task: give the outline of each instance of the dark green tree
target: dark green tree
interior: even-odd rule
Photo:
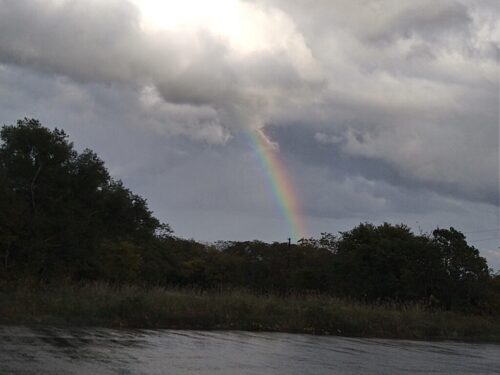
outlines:
[[[0,222],[0,252],[3,256],[3,269],[16,275],[24,273],[41,280],[47,280],[55,277],[84,278],[114,278],[104,273],[113,273],[112,268],[102,267],[102,261],[114,258],[102,255],[107,252],[116,257],[122,252],[132,261],[122,267],[137,267],[136,256],[131,254],[145,247],[155,236],[158,230],[168,228],[161,225],[149,210],[144,199],[125,188],[121,182],[112,180],[103,163],[90,149],[78,154],[62,129],[50,130],[42,126],[38,120],[24,118],[13,125],[2,127],[0,134],[0,207],[2,211]]]
[[[302,239],[298,245],[278,242],[266,243],[259,241],[234,242],[230,241],[210,245],[174,237],[168,225],[162,224],[152,215],[145,199],[127,189],[122,182],[111,178],[102,160],[91,150],[76,151],[63,130],[45,128],[35,119],[22,119],[16,125],[2,126],[0,137],[0,281],[29,278],[42,282],[68,278],[74,281],[101,280],[113,283],[143,283],[151,285],[189,285],[201,288],[242,287],[265,293],[304,293],[312,291],[370,301],[422,302],[451,309],[497,311],[500,304],[500,276],[490,276],[486,261],[475,248],[467,244],[465,236],[453,228],[435,230],[431,235],[416,235],[405,225],[363,223],[349,231],[335,235],[322,233],[320,238]]]
[[[442,264],[446,277],[441,283],[442,292],[441,297],[448,307],[459,307],[473,305],[478,305],[483,298],[487,288],[487,284],[490,278],[488,266],[485,258],[481,257],[477,249],[467,244],[465,236],[460,232],[452,228],[448,229],[437,229],[433,231],[432,242],[439,252]]]

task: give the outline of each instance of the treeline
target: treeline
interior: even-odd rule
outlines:
[[[62,129],[49,130],[33,119],[22,119],[15,125],[3,126],[0,135],[0,285],[7,287],[24,280],[41,283],[63,280],[81,283],[96,281],[123,284],[195,286],[201,288],[243,287],[262,293],[301,293],[318,292],[368,302],[415,302],[442,308],[491,312],[500,311],[500,276],[492,274],[485,260],[474,247],[467,244],[465,236],[454,229],[436,229],[432,234],[416,235],[406,226],[386,224],[376,226],[365,222],[352,230],[336,235],[325,233],[318,239],[303,239],[297,244],[252,242],[220,242],[208,245],[175,237],[169,227],[154,218],[144,199],[128,190],[122,183],[111,178],[102,161],[89,149],[78,154]]]

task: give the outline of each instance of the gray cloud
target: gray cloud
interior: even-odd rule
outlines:
[[[346,228],[357,221],[390,219],[446,226],[446,222],[472,230],[498,225],[499,157],[498,135],[500,23],[496,1],[351,1],[233,1],[250,21],[243,29],[255,27],[257,37],[240,47],[240,39],[214,31],[209,25],[157,30],[145,29],[136,2],[112,0],[0,0],[0,111],[4,124],[26,115],[39,118],[46,124],[66,128],[79,147],[93,147],[106,161],[114,175],[148,198],[152,207],[181,234],[205,239],[255,237],[267,239],[287,238],[287,230],[264,175],[241,130],[246,127],[261,127],[280,147],[280,156],[290,170],[312,232]]]
[[[500,23],[494,6],[489,2],[399,2],[386,1],[368,2],[362,6],[358,3],[338,1],[334,7],[328,2],[318,2],[314,7],[300,1],[295,3],[275,2],[289,11],[314,54],[322,62],[330,89],[319,99],[317,104],[304,110],[300,107],[285,114],[280,121],[307,124],[323,137],[320,142],[334,139],[332,147],[340,146],[345,154],[377,160],[389,164],[410,182],[420,184],[464,198],[498,204],[498,139],[499,67],[498,58],[490,53],[500,45]]]
[[[287,100],[287,91],[292,90],[298,97],[304,86],[307,92],[310,86],[318,87],[322,80],[307,47],[293,29],[293,25],[287,25],[285,15],[279,14],[287,28],[283,30],[285,41],[275,41],[247,56],[229,47],[227,40],[203,28],[196,28],[181,31],[163,30],[153,32],[142,28],[139,9],[127,1],[89,1],[85,0],[55,1],[24,0],[15,2],[2,1],[0,15],[0,61],[9,64],[23,66],[43,72],[67,76],[77,81],[102,83],[117,82],[143,87],[154,88],[166,103],[196,106],[211,106],[217,113],[217,118],[209,121],[208,126],[213,128],[216,121],[223,127],[260,126],[266,120],[273,105]],[[271,25],[277,19],[273,13],[264,21]]]

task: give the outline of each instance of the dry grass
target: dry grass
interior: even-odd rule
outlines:
[[[203,292],[195,289],[155,288],[143,288],[135,286],[112,287],[106,284],[92,284],[81,286],[63,284],[41,288],[27,285],[0,291],[0,324],[13,324],[84,325],[137,328],[167,328],[184,329],[272,331],[390,338],[475,340],[500,342],[500,322],[498,318],[430,310],[418,305],[367,305],[321,295],[290,296],[286,297],[257,295],[248,291],[234,290]]]

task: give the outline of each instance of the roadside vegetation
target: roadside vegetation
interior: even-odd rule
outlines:
[[[313,293],[283,296],[258,294],[247,290],[214,290],[206,291],[190,288],[177,288],[122,286],[113,286],[101,283],[87,284],[80,286],[72,284],[33,286],[26,285],[2,293],[0,297],[0,324],[48,325],[65,326],[102,326],[118,328],[166,328],[175,329],[268,331],[367,337],[437,340],[454,340],[500,342],[500,318],[488,315],[465,314],[413,304],[378,303],[366,304]]]
[[[431,233],[415,234],[405,225],[362,223],[349,231],[336,234],[324,233],[318,238],[301,239],[297,244],[223,241],[212,244],[205,244],[176,237],[167,224],[163,224],[153,216],[144,199],[110,176],[101,159],[89,149],[78,153],[62,130],[45,128],[35,119],[22,119],[15,125],[3,126],[0,135],[0,323],[89,324],[135,327],[266,330],[388,337],[421,338],[458,338],[500,340],[500,275],[492,272],[478,250],[468,244],[465,235],[453,228],[438,228]]]

